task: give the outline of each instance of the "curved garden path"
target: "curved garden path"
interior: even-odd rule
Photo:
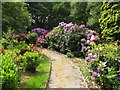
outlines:
[[[41,52],[45,55],[51,59],[51,73],[48,85],[47,89],[48,88],[88,88],[87,83],[86,83],[84,78],[80,71],[78,66],[73,63],[73,62],[70,57],[69,59],[66,55],[58,53],[59,52],[48,50],[49,49],[45,49]]]

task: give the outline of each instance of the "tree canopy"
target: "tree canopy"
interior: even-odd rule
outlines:
[[[4,32],[8,31],[9,28],[11,28],[11,29],[16,31],[17,32],[25,32],[27,28],[31,23],[31,15],[28,10],[26,6],[28,5],[26,3],[16,2],[5,2],[3,3],[2,4],[2,28]]]

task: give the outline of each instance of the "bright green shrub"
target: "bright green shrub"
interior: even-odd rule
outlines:
[[[13,60],[18,70],[19,71],[17,72],[20,76],[21,72],[24,72],[26,68],[26,61],[24,56],[20,55],[18,56],[16,56]]]
[[[42,54],[39,52],[27,52],[25,53],[24,54],[24,55],[26,63],[26,70],[28,70],[34,72],[35,72],[36,67],[39,65],[40,61],[41,58],[42,60]]]
[[[2,65],[0,69],[1,69],[1,73],[2,73],[0,77],[2,78],[2,86],[3,90],[5,88],[18,88],[19,80],[19,78],[17,74],[17,70],[16,66],[13,61],[13,57],[12,59],[11,56],[8,54],[4,55],[0,55],[1,58],[2,56],[2,60],[0,60],[0,63],[2,63]]]
[[[120,36],[120,3],[118,2],[104,2],[101,8],[101,18],[99,20],[101,29],[103,29],[102,33],[104,38],[109,39],[116,39],[114,40],[119,39],[120,39],[119,34]]]
[[[120,76],[120,51],[119,53],[120,47],[118,47],[117,43],[112,43],[114,44],[108,44],[110,45],[104,44],[97,44],[99,45],[94,44],[94,49],[87,55],[89,56],[85,58],[88,60],[88,63],[90,67],[89,67],[92,71],[90,72],[93,77],[95,77],[96,82],[103,88],[120,88],[120,82],[119,84]]]
[[[19,74],[25,70],[26,66],[25,67],[26,63],[24,59],[26,59],[20,54],[21,52],[22,51],[18,49],[14,49],[12,50],[9,49],[2,52],[4,53],[2,54],[9,55],[16,66],[17,70],[18,70],[17,73],[18,74]]]

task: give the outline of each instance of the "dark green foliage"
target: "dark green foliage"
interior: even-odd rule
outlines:
[[[29,4],[28,7],[29,10],[32,15],[33,23],[32,21],[32,26],[29,28],[39,28],[37,27],[43,28],[49,30],[54,28],[52,27],[55,27],[59,22],[64,21],[70,21],[69,17],[69,13],[70,3],[68,2],[33,2],[35,3],[31,2],[26,2]]]
[[[27,35],[27,41],[26,42],[30,44],[35,44],[37,40],[38,34],[36,33],[30,33],[28,34]]]
[[[31,15],[28,11],[25,3],[17,2],[5,2],[3,3],[2,4],[2,28],[4,32],[7,32],[9,27],[10,29],[11,27],[11,29],[16,31],[17,32],[26,32],[27,27],[30,25],[31,21]]]
[[[100,11],[100,7],[102,6],[102,2],[88,2],[86,10],[87,10],[88,16],[87,26],[96,31],[99,33],[101,33],[101,30],[99,25]]]
[[[101,28],[102,29],[103,29],[102,33],[104,38],[108,39],[112,39],[117,40],[115,39],[120,39],[120,2],[104,2],[101,8],[101,18],[99,20]]]
[[[86,25],[87,17],[88,17],[87,14],[86,10],[87,4],[87,2],[72,2],[71,1],[70,6],[71,4],[70,9],[71,7],[70,14],[71,12],[70,17],[74,18],[74,22],[78,24],[82,24]]]

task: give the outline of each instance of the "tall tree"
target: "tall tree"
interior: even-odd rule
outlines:
[[[108,38],[106,39],[112,38],[116,40],[117,39],[119,39],[120,41],[120,2],[104,2],[101,8],[101,16],[99,20],[101,29],[103,29],[102,33],[104,38]]]
[[[88,13],[89,18],[88,16],[87,26],[92,29],[93,29],[99,33],[101,33],[101,30],[99,24],[100,13],[100,9],[102,5],[102,2],[88,2],[87,8],[86,9]]]
[[[46,29],[51,29],[57,25],[58,25],[58,23],[62,21],[66,21],[68,20],[69,12],[69,3],[65,2],[33,2],[35,3],[31,2],[28,2],[29,6],[28,7],[29,11],[31,12],[33,21],[31,29],[32,28],[40,27]]]
[[[87,16],[86,10],[87,4],[87,2],[71,2],[70,6],[71,4],[71,9],[70,14],[71,12],[70,17],[74,18],[75,22],[78,24],[85,24],[86,26]]]
[[[2,17],[3,15],[2,20],[2,28],[5,33],[8,29],[9,28],[10,28],[16,31],[17,32],[25,32],[27,28],[31,23],[31,15],[28,11],[27,7],[26,6],[27,4],[26,3],[18,2],[6,2],[2,3]]]

